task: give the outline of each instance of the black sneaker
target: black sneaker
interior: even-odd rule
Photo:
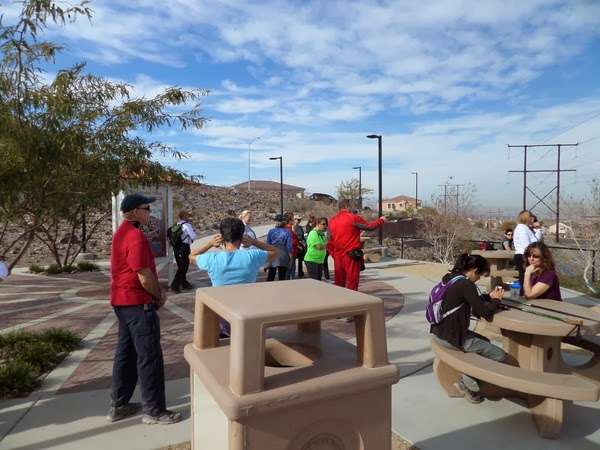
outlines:
[[[170,290],[173,292],[177,293],[181,293],[181,289],[177,287],[170,286]]]
[[[162,425],[173,424],[179,422],[182,418],[181,413],[169,410],[165,410],[163,413],[158,416],[152,416],[145,413],[142,417],[142,423],[147,424],[158,424]]]
[[[183,291],[184,290],[192,290],[196,287],[192,284],[189,283],[182,286]]]
[[[461,380],[454,383],[454,387],[462,393],[464,394],[465,399],[471,403],[476,404],[482,403],[484,399],[480,392],[475,392],[468,389]]]
[[[141,411],[142,407],[140,403],[129,403],[124,405],[116,407],[111,407],[108,414],[105,418],[110,422],[115,422],[131,416],[136,414]]]

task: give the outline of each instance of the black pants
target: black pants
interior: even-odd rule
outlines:
[[[515,268],[518,272],[520,285],[521,285],[520,296],[524,296],[524,288],[523,290],[524,282],[524,274],[525,270],[524,265],[524,258],[522,254],[515,254],[513,259],[513,263],[515,267]]]
[[[302,278],[304,275],[303,265],[304,259],[305,251],[298,253],[297,258],[298,265],[297,272],[297,278]]]
[[[314,262],[305,261],[306,266],[309,277],[313,279],[321,281],[320,280],[322,279],[323,271],[323,264],[316,263]]]
[[[177,265],[177,270],[173,280],[171,284],[171,289],[176,290],[180,289],[183,287],[187,287],[189,284],[186,278],[187,272],[189,268],[190,260],[189,262],[190,249],[190,245],[186,244],[182,244],[182,246],[176,249],[174,249],[174,253]]]
[[[328,264],[328,260],[329,254],[327,251],[326,253],[323,265],[323,274],[325,278],[329,280],[330,278],[330,274]]]
[[[160,340],[160,320],[153,305],[139,305],[133,306],[113,307],[119,323],[118,334],[118,340],[114,358],[112,378],[112,406],[121,406],[126,404],[130,401],[139,377],[141,394],[144,413],[154,416],[158,416],[166,410],[164,369],[163,355]]]
[[[275,277],[275,274],[278,273],[278,279],[280,280],[284,280],[286,279],[287,271],[288,267],[270,267],[269,266],[268,271],[267,281],[274,281]]]

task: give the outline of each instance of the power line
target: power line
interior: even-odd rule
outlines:
[[[562,147],[578,147],[577,143],[573,144],[543,144],[509,145],[508,148],[523,148],[524,152],[523,166],[523,170],[511,170],[508,172],[514,172],[523,173],[523,210],[527,209],[527,190],[538,200],[536,204],[529,209],[533,210],[539,204],[545,205],[550,211],[555,213],[557,227],[560,220],[560,176],[561,172],[574,172],[574,169],[561,169],[561,153]],[[557,168],[550,170],[535,170],[527,169],[527,153],[529,148],[548,147],[557,148]],[[538,196],[527,184],[527,173],[557,173],[556,185],[542,197]],[[545,199],[555,191],[556,189],[556,209],[554,209],[546,203]],[[559,233],[556,233],[556,242],[559,242]]]
[[[558,134],[551,137],[542,142],[544,143],[544,144],[551,140],[553,140],[565,133],[573,129],[598,117],[600,117],[600,111],[599,111],[592,116],[576,124],[565,129]]]

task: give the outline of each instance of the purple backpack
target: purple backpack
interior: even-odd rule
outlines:
[[[438,325],[446,317],[457,311],[462,305],[462,303],[453,309],[442,314],[441,311],[442,301],[447,290],[452,284],[460,279],[464,279],[464,275],[457,275],[452,278],[445,284],[441,282],[435,285],[431,291],[426,308],[426,318],[429,323],[433,325]]]

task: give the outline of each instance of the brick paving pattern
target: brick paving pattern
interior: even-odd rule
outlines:
[[[52,314],[60,313],[81,305],[88,305],[82,309],[55,317],[22,329],[30,331],[42,330],[51,327],[61,327],[71,329],[84,338],[112,312],[108,299],[110,278],[106,271],[94,273],[63,274],[56,276],[14,274],[0,285],[0,334],[5,329],[37,319],[42,319]],[[108,388],[111,383],[112,363],[117,333],[117,321],[99,340],[62,386],[58,393],[69,393]],[[163,352],[165,360],[165,374],[167,381],[189,377],[189,369],[183,357],[183,347],[192,340],[192,323],[164,307],[160,312]],[[383,298],[386,321],[396,315],[403,307],[403,299],[400,293],[387,283],[362,277],[360,291]],[[341,320],[330,320],[323,323],[323,328],[345,339],[354,338],[354,325]],[[179,294],[169,293],[169,301],[192,314],[194,309],[194,290]],[[207,274],[192,267],[187,278],[197,287],[211,286]],[[168,270],[165,266],[158,274],[162,284],[166,286]],[[257,282],[263,282],[267,275],[261,271]]]

